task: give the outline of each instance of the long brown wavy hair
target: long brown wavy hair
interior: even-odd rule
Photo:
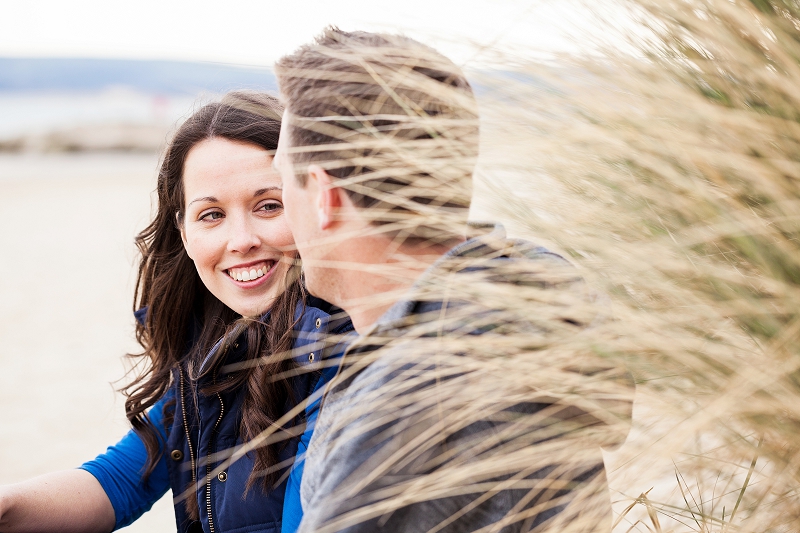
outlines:
[[[180,126],[163,155],[157,182],[158,206],[154,219],[135,239],[141,256],[134,300],[134,310],[147,308],[145,320],[136,326],[136,336],[143,349],[142,353],[130,355],[140,361],[140,372],[130,384],[123,388],[127,418],[144,443],[148,454],[144,475],[146,481],[163,454],[165,446],[145,412],[164,396],[174,379],[173,370],[197,366],[217,341],[225,337],[224,346],[244,334],[248,346],[246,359],[258,362],[237,372],[205,393],[226,391],[246,386],[239,433],[247,441],[274,423],[280,416],[293,391],[286,380],[274,380],[273,376],[290,372],[293,364],[287,355],[291,348],[295,309],[304,296],[297,265],[292,266],[286,280],[286,289],[275,301],[265,321],[243,318],[211,294],[202,282],[182,243],[179,226],[186,208],[182,176],[186,158],[190,150],[201,141],[216,137],[255,145],[273,153],[277,146],[283,109],[276,98],[262,93],[248,92],[231,92],[218,102],[203,106]],[[261,477],[265,490],[275,481],[279,442],[255,450],[255,467],[247,486],[257,477]],[[217,350],[218,356],[209,369],[216,369],[224,360],[224,350]],[[174,409],[165,408],[165,423],[169,427]]]

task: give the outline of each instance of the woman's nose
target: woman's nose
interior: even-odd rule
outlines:
[[[260,240],[252,224],[245,218],[231,220],[233,223],[229,225],[230,231],[228,242],[228,251],[236,253],[244,254],[260,246]]]

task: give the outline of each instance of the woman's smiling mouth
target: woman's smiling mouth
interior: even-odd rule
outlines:
[[[263,277],[270,273],[276,264],[276,261],[268,261],[270,260],[239,267],[232,267],[226,270],[226,272],[234,281],[243,282],[252,281]]]

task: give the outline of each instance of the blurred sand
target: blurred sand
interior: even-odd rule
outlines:
[[[102,123],[59,129],[38,134],[29,134],[7,139],[0,139],[0,152],[78,152],[119,151],[152,153],[161,150],[164,146],[170,129],[167,125],[157,124]]]
[[[157,165],[156,154],[0,154],[0,188],[4,215],[0,243],[3,254],[0,269],[0,466],[0,484],[11,483],[54,470],[74,468],[116,442],[128,429],[122,396],[115,391],[126,371],[123,354],[136,348],[131,314],[135,252],[133,237],[148,221]],[[170,493],[126,532],[157,532],[175,531]]]

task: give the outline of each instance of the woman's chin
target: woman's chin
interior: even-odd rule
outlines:
[[[272,300],[268,305],[251,306],[238,306],[234,307],[230,306],[229,307],[244,318],[248,318],[257,319],[261,317],[271,309],[272,305]]]
[[[259,318],[269,311],[282,291],[278,291],[273,289],[265,291],[258,295],[252,295],[247,298],[233,298],[227,302],[222,302],[242,317],[251,318]]]

